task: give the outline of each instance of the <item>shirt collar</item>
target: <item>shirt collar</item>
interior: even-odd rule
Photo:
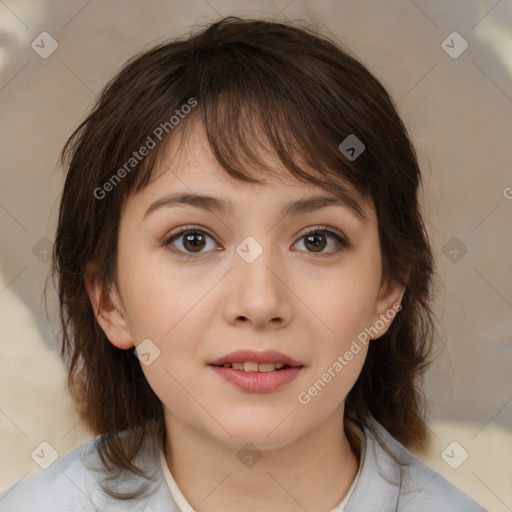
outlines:
[[[168,467],[164,451],[160,447],[159,454],[159,460],[162,471],[163,477],[172,497],[180,511],[187,512],[194,510],[181,491]],[[355,490],[363,470],[366,450],[366,437],[364,432],[361,430],[354,423],[355,431],[359,438],[361,443],[360,447],[361,451],[361,458],[357,472],[353,482],[342,501],[334,508],[329,512],[350,512],[346,508]]]
[[[381,439],[394,455],[401,459],[407,459],[404,448],[374,419],[370,419],[370,428],[364,427],[365,448],[361,455],[361,459],[358,478],[354,485],[347,494],[346,512],[396,512],[398,508],[399,498],[402,486],[402,473],[399,465],[382,447],[378,442],[377,437]],[[170,472],[161,448],[153,444],[153,463],[159,467],[159,480],[145,506],[145,512],[160,511],[163,504],[169,512],[180,512],[180,508],[186,510],[194,510],[179,489]],[[171,495],[169,481],[174,483],[175,487]]]
[[[400,467],[396,462],[380,445],[375,434],[369,428],[364,427],[366,442],[366,448],[359,479],[349,500],[345,512],[359,512],[363,510],[367,512],[396,512],[402,483],[402,476]],[[370,423],[377,435],[384,443],[388,447],[394,448],[393,453],[400,447],[387,431],[375,420],[371,418]]]

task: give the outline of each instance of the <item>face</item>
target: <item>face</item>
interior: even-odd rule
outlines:
[[[149,185],[128,199],[122,212],[118,244],[118,289],[113,291],[97,318],[111,342],[123,350],[137,345],[145,377],[164,405],[166,420],[173,418],[211,438],[236,448],[250,440],[261,448],[277,448],[306,435],[343,406],[344,400],[360,373],[370,343],[361,342],[365,328],[381,326],[374,338],[381,336],[391,324],[380,316],[401,300],[402,288],[381,282],[381,255],[374,207],[358,198],[367,220],[362,220],[345,204],[331,204],[315,209],[295,209],[284,216],[283,209],[290,203],[330,194],[311,183],[302,183],[285,172],[261,185],[241,182],[227,175],[215,161],[200,125],[193,128],[178,152],[172,145],[161,168]],[[195,201],[195,205],[169,201],[169,196],[181,193],[215,197],[226,204],[224,210],[215,207],[215,201]],[[91,279],[87,287],[94,302],[98,289]]]

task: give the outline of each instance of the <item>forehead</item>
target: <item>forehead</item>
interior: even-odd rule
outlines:
[[[340,176],[338,187],[325,187],[314,181],[302,180],[292,174],[277,157],[264,148],[260,148],[259,157],[266,166],[257,165],[247,160],[242,173],[260,182],[254,183],[233,177],[217,162],[201,122],[192,122],[184,132],[174,135],[162,149],[148,185],[138,193],[140,202],[151,203],[145,212],[144,217],[161,206],[187,204],[215,212],[231,214],[237,209],[249,203],[264,201],[267,206],[271,203],[286,204],[285,208],[280,209],[281,214],[304,213],[323,206],[336,205],[345,206],[362,224],[367,224],[375,214],[373,203],[359,193],[356,189]],[[314,170],[308,168],[308,174],[325,182],[324,177]]]

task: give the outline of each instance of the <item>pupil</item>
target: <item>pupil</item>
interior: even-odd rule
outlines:
[[[205,241],[204,236],[200,233],[196,232],[192,232],[184,236],[184,246],[189,250],[195,252],[199,252],[203,247],[204,249]],[[194,242],[194,237],[200,240],[198,242]]]
[[[306,244],[311,243],[314,252],[320,252],[325,246],[325,238],[323,235],[313,234],[315,235],[311,235],[307,236],[306,240]],[[319,242],[318,242],[319,237],[323,241]],[[316,243],[312,240],[317,239]]]

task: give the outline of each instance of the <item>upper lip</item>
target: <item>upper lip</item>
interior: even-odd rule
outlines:
[[[237,350],[226,355],[209,363],[210,365],[221,366],[227,363],[235,363],[233,362],[241,363],[245,362],[266,363],[280,363],[292,367],[299,367],[304,365],[286,355],[274,350],[268,350],[259,352],[252,350]]]

